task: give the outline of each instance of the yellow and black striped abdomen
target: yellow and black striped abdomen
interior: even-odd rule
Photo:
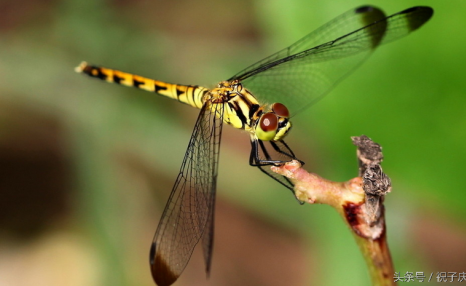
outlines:
[[[253,95],[248,91],[238,82],[234,81],[230,82],[226,81],[220,83],[216,88],[210,89],[193,85],[180,85],[167,83],[120,71],[92,65],[82,62],[76,69],[76,71],[101,80],[127,86],[134,87],[159,94],[176,100],[194,107],[201,109],[206,100],[209,102],[209,107],[212,111],[220,109],[223,109],[223,122],[239,129],[243,129],[253,133],[252,127],[262,109]]]
[[[180,85],[167,83],[120,71],[97,66],[89,65],[85,62],[82,62],[76,69],[76,71],[108,82],[134,87],[159,94],[176,100],[187,104],[197,108],[201,108],[203,104],[203,98],[208,90],[207,88],[190,85]]]

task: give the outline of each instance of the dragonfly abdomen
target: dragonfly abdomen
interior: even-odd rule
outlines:
[[[200,109],[203,104],[202,98],[208,90],[206,88],[194,85],[180,85],[167,83],[120,71],[97,66],[90,65],[83,61],[76,69],[77,72],[83,73],[95,78],[101,79],[111,83],[116,83],[122,85],[133,87],[156,93],[176,100]]]

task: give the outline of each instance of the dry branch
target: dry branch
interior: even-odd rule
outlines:
[[[295,195],[300,200],[312,204],[317,203],[330,205],[340,213],[351,230],[368,266],[372,281],[372,285],[396,285],[393,278],[394,270],[386,238],[386,230],[383,201],[386,194],[391,191],[391,182],[388,176],[384,174],[380,165],[383,159],[381,146],[363,134],[358,137],[352,137],[353,144],[357,146],[357,155],[359,163],[359,176],[346,182],[332,182],[301,168],[301,164],[297,161],[292,161],[281,166],[272,167],[273,171],[290,179],[295,185]]]

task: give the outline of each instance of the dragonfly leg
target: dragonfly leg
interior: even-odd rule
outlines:
[[[278,174],[272,171],[269,166],[274,165],[281,165],[292,160],[296,159],[293,153],[286,143],[282,141],[278,144],[274,142],[269,141],[275,154],[281,156],[281,160],[274,160],[267,149],[264,142],[255,138],[251,138],[251,150],[249,162],[250,165],[258,167],[260,171],[267,175],[287,188],[294,194],[294,184],[286,177]],[[261,151],[264,158],[261,158]]]
[[[304,165],[305,163],[297,158],[296,157],[293,152],[286,143],[282,140],[276,142],[273,141],[270,141],[270,143],[276,152],[288,157],[292,158],[291,159],[299,161],[301,165]],[[281,147],[278,146],[278,142],[283,146]]]
[[[256,138],[251,138],[251,150],[249,162],[250,166],[256,166],[279,165],[284,164],[293,160],[298,160],[304,166],[304,162],[296,158],[293,152],[285,142],[281,140],[276,142],[272,141],[268,141],[272,147],[270,151],[266,148],[264,141],[260,140]],[[272,149],[276,156],[270,156]],[[262,157],[260,156],[262,152]],[[278,157],[280,158],[273,158]]]
[[[249,162],[250,166],[259,166],[276,165],[280,165],[292,160],[293,158],[289,160],[274,160],[265,146],[263,141],[255,138],[251,140],[251,150]],[[289,156],[286,152],[282,152],[277,145],[272,148],[278,153],[283,154]],[[264,158],[261,159],[260,152],[262,152]]]

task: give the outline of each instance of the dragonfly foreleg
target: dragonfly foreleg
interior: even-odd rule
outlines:
[[[289,161],[282,160],[273,160],[272,157],[266,148],[264,142],[255,138],[251,138],[251,150],[249,162],[250,165],[258,167],[260,171],[281,184],[290,190],[294,195],[294,184],[288,178],[273,172],[269,166],[272,165],[279,165],[284,164]],[[295,159],[293,153],[286,144],[282,141],[287,151],[283,151],[277,144],[272,144],[274,153],[275,152],[278,154],[285,155],[290,158],[289,160]],[[260,152],[262,152],[265,158],[263,159],[260,158]],[[292,156],[289,155],[292,154]]]
[[[283,141],[268,141],[272,148],[266,149],[265,142],[256,138],[251,138],[251,150],[249,164],[252,166],[282,165],[293,160],[298,160],[301,164],[305,164],[301,160],[297,159],[292,151],[287,144]]]

